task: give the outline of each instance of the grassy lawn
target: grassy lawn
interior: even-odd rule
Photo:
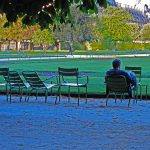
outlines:
[[[89,76],[89,86],[88,91],[89,93],[100,94],[104,94],[105,90],[104,80],[105,72],[109,69],[111,68],[111,63],[113,59],[53,59],[49,60],[38,60],[18,61],[14,61],[7,63],[1,63],[1,67],[9,67],[11,71],[12,70],[17,70],[20,72],[29,70],[42,71],[57,71],[58,67],[78,67],[80,71],[89,72],[95,72],[95,74]],[[121,58],[122,64],[121,66],[123,70],[125,66],[141,66],[142,68],[142,83],[145,84],[150,85],[150,57],[136,57],[132,58]],[[72,92],[76,92],[75,88]],[[149,93],[150,95],[150,91],[148,91]]]

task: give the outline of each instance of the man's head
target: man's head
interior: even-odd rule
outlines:
[[[114,69],[119,69],[121,64],[121,61],[119,59],[115,59],[114,61],[113,59],[112,65]]]

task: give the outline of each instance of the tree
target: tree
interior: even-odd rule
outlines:
[[[92,36],[95,42],[96,41],[102,41],[103,39],[102,30],[101,32],[102,28],[102,25],[101,18],[102,20],[101,16],[95,16],[93,17],[95,21],[91,24],[88,25],[88,26],[92,31]]]
[[[128,20],[131,19],[132,19],[132,17],[128,12],[123,9],[118,8],[114,7],[110,7],[106,9],[103,12],[102,23],[102,27],[103,35],[106,36],[111,37],[113,41],[114,40],[127,40],[125,39],[130,38],[129,35],[130,35],[131,27],[128,23]]]
[[[72,27],[71,24],[62,24],[58,25],[58,27],[54,32],[56,39],[60,40],[62,43],[63,47],[65,47],[67,49],[71,49],[71,45],[70,45],[71,43],[76,50],[76,45],[83,45],[80,43],[83,43],[87,41],[91,41],[93,39],[92,32],[91,28],[89,28],[89,24],[93,21],[93,17],[90,15],[83,13],[77,8],[73,6],[73,7],[70,8],[72,17],[74,21],[74,23]]]
[[[135,40],[139,39],[140,35],[140,28],[137,24],[133,23],[129,23],[130,34],[130,38],[131,40]]]
[[[39,25],[36,25],[32,26],[26,26],[24,30],[23,31],[23,37],[24,45],[24,49],[28,49],[29,50],[33,49],[33,39],[32,41],[35,32],[40,29],[40,26]]]
[[[149,24],[145,24],[143,27],[143,28],[141,32],[141,36],[143,40],[150,40],[150,22]]]
[[[40,29],[40,26],[39,25],[35,25],[33,26],[26,26],[23,32],[23,39],[26,40],[31,40],[35,32],[39,29]]]
[[[132,38],[131,34],[133,29],[132,25],[129,24],[129,20],[132,20],[132,16],[126,11],[123,9],[118,8],[114,7],[108,7],[107,9],[103,10],[102,22],[101,31],[103,35],[104,40],[108,42],[109,40],[109,46],[111,41],[115,42],[114,43],[114,49],[116,45],[116,41],[123,41],[132,40]]]
[[[47,29],[41,30],[42,29],[38,29],[35,33],[34,31],[33,39],[33,43],[39,45],[41,45],[42,46],[44,51],[48,48],[48,46],[54,42],[54,40],[53,35],[51,31]]]
[[[25,15],[23,22],[27,24],[38,23],[44,27],[48,26],[49,23],[55,23],[53,24],[62,23],[66,23],[71,22],[70,7],[72,4],[77,6],[81,11],[88,13],[97,13],[98,11],[98,5],[101,6],[106,6],[106,0],[42,0],[44,1],[38,0],[13,0],[1,0],[0,3],[0,13],[6,13],[7,18],[9,22],[14,22],[16,21],[18,16],[23,15]]]
[[[0,49],[1,51],[1,46],[2,42],[5,38],[5,30],[4,26],[7,21],[6,16],[7,15],[2,14],[4,15],[0,14]]]
[[[18,18],[16,22],[12,22],[14,23],[6,29],[6,38],[9,40],[14,40],[16,43],[16,50],[21,50],[19,49],[20,47],[20,43],[23,39],[23,29],[22,18]]]

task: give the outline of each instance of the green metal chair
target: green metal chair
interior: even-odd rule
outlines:
[[[20,103],[22,98],[23,92],[24,89],[26,93],[25,101],[26,99],[29,86],[30,88],[29,84],[24,82],[17,71],[9,71],[8,76],[8,80],[7,82],[9,87],[8,92],[8,96],[9,94],[10,98],[9,100],[11,104],[11,101],[12,91],[15,90],[15,92],[19,94],[20,98]]]
[[[78,91],[78,105],[79,107],[80,93],[80,88],[82,88],[80,87],[85,88],[86,104],[87,102],[87,90],[88,80],[88,76],[84,75],[80,75],[79,72],[78,68],[60,68],[59,66],[58,70],[59,78],[59,86],[58,90],[59,96],[59,101],[60,103],[61,87],[66,86],[64,87],[68,87],[68,103],[70,100],[70,88],[73,87],[77,87]],[[84,77],[86,78],[86,82],[85,80],[81,82],[81,78]]]
[[[105,77],[106,87],[106,92],[107,90],[106,95],[106,107],[107,105],[109,96],[112,94],[115,96],[115,104],[116,102],[117,95],[121,96],[121,100],[126,97],[124,96],[127,95],[129,96],[128,106],[129,108],[131,97],[130,99],[129,91],[129,87],[126,80],[125,76],[119,75],[115,76],[117,75],[113,76],[107,76]]]
[[[23,75],[26,80],[29,84],[31,88],[29,92],[28,99],[29,102],[29,98],[30,96],[32,91],[35,91],[36,93],[36,100],[38,95],[38,94],[40,91],[44,92],[45,96],[45,102],[46,104],[49,90],[55,87],[57,87],[57,84],[53,84],[51,83],[49,84],[41,80],[41,79],[35,71],[26,71],[22,72]],[[57,95],[56,98],[57,100]]]
[[[5,86],[6,98],[7,102],[8,100],[8,76],[9,68],[0,68],[0,76],[3,76],[4,80],[4,83],[0,83],[0,86]]]
[[[142,99],[142,86],[145,86],[146,92],[145,90],[146,96],[147,99],[147,87],[148,89],[147,85],[143,85],[141,82],[142,71],[142,67],[137,67],[127,66],[126,65],[125,70],[128,70],[134,72],[138,80],[138,85],[140,89],[139,88],[140,92],[140,99]],[[138,98],[138,86],[136,90],[135,91]]]

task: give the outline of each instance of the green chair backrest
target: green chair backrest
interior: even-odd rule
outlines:
[[[106,85],[109,91],[112,92],[119,93],[123,93],[128,92],[129,89],[125,76],[119,75],[116,75],[112,76],[106,76],[105,79]]]
[[[59,75],[64,76],[78,76],[79,72],[78,73],[78,68],[60,68],[59,66],[58,71]]]
[[[77,78],[79,74],[78,68],[60,68],[59,66],[58,70],[59,78],[59,83],[62,82],[70,82],[69,79],[71,80],[71,77],[74,77],[74,82],[78,83],[78,78]]]
[[[129,70],[135,73],[136,77],[139,79],[139,83],[141,81],[142,69],[142,67],[135,67],[127,66],[126,65],[125,70]]]
[[[22,73],[24,77],[31,87],[32,88],[45,88],[45,86],[43,82],[35,71],[26,71],[22,72]]]
[[[5,80],[6,82],[8,78],[8,76],[9,68],[0,68],[0,76],[3,76]]]
[[[8,76],[8,82],[10,85],[11,86],[18,86],[22,87],[23,86],[24,88],[25,85],[22,79],[17,71],[9,71]]]

